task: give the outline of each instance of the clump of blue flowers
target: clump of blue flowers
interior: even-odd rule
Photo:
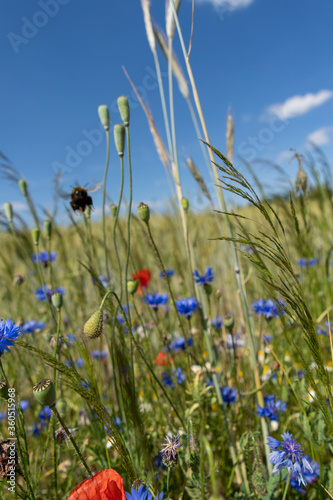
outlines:
[[[306,258],[302,258],[298,260],[298,265],[301,267],[311,267],[317,264],[318,260],[316,258],[312,258],[308,259]]]
[[[267,439],[267,443],[273,451],[269,455],[269,460],[274,466],[272,473],[280,471],[285,467],[287,467],[289,471],[297,477],[298,483],[299,485],[303,484],[305,487],[307,484],[306,478],[303,470],[306,470],[313,474],[313,470],[308,460],[304,455],[301,445],[296,442],[291,433],[287,431],[281,435],[282,443],[268,435]]]
[[[40,251],[38,255],[39,259],[39,262],[46,268],[49,262],[49,261],[52,262],[56,259],[57,255],[57,252],[50,252],[50,256],[49,254],[47,251],[43,250],[44,251]],[[37,264],[37,255],[35,252],[32,257],[34,263]]]
[[[199,305],[195,297],[191,297],[187,298],[182,298],[176,301],[175,302],[176,307],[179,314],[185,315],[185,316],[188,320],[196,310]]]
[[[168,302],[169,299],[167,294],[156,293],[154,294],[147,294],[145,297],[145,302],[152,308],[156,311],[157,311],[158,307],[164,305]]]
[[[267,395],[264,399],[265,406],[263,407],[257,405],[258,408],[256,412],[260,417],[266,417],[273,421],[277,421],[279,418],[279,413],[285,412],[286,407],[286,403],[282,401],[278,400],[276,401],[275,395]]]
[[[1,318],[0,323],[0,352],[2,356],[5,350],[9,352],[10,351],[9,346],[13,345],[12,341],[17,339],[20,333],[20,326],[15,326],[13,319],[8,319],[4,322]]]
[[[45,325],[43,321],[36,322],[38,321],[34,320],[31,320],[27,322],[25,322],[22,326],[22,333],[33,333],[37,330],[43,330],[45,327]]]
[[[253,311],[257,314],[261,314],[265,316],[265,318],[269,320],[275,317],[279,317],[280,314],[284,313],[283,306],[283,302],[281,301],[277,304],[271,299],[266,300],[262,298],[261,297],[258,301],[254,301],[252,305],[252,307]]]
[[[207,266],[206,269],[205,273],[202,277],[196,269],[193,273],[194,279],[194,281],[202,286],[213,281],[214,279],[214,277],[212,267]]]
[[[180,337],[172,341],[168,348],[171,351],[175,353],[177,353],[183,350],[185,350],[186,346],[192,346],[193,344],[193,338],[188,338],[185,345],[185,339],[184,337]]]
[[[174,384],[173,376],[176,380],[178,385],[182,385],[184,382],[186,378],[186,374],[183,372],[181,367],[176,368],[178,369],[172,369],[171,373],[172,375],[168,374],[170,373],[164,372],[162,373],[163,381],[164,385],[169,386],[173,388],[175,387],[175,382]]]
[[[305,457],[307,461],[311,465],[313,472],[311,473],[306,467],[302,466],[302,473],[305,479],[308,484],[313,482],[316,481],[320,474],[319,466],[317,462],[313,461],[310,457],[306,455]],[[290,486],[296,491],[302,494],[305,494],[306,492],[303,487],[299,484],[297,472],[293,472],[291,475],[290,480]]]
[[[232,403],[234,403],[237,397],[237,391],[227,386],[221,388],[221,393],[223,402],[228,406]]]
[[[53,294],[55,293],[59,293],[63,295],[65,294],[65,291],[63,287],[56,288],[53,290],[51,290],[46,284],[45,289],[45,293],[43,287],[35,290],[35,295],[36,299],[42,301],[46,301],[46,298],[50,299]]]
[[[172,277],[174,275],[174,271],[170,269],[166,269],[165,272],[163,270],[159,275],[160,278]]]
[[[157,492],[155,497],[152,499],[152,495],[149,491],[149,487],[143,488],[145,487],[141,484],[138,490],[136,490],[133,486],[131,489],[131,493],[125,493],[126,497],[127,500],[159,500],[163,500],[164,493],[163,492],[159,493]],[[164,499],[167,500],[169,499]]]

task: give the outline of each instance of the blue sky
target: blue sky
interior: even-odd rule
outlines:
[[[140,0],[105,1],[71,0],[17,0],[0,4],[0,23],[2,74],[0,85],[1,107],[1,135],[0,150],[11,160],[14,167],[28,180],[32,194],[40,205],[52,210],[52,180],[59,165],[63,166],[62,188],[69,192],[74,185],[91,185],[102,180],[105,160],[105,138],[101,132],[97,109],[100,104],[107,104],[110,109],[112,125],[121,121],[115,105],[118,95],[128,95],[131,105],[131,133],[135,204],[144,201],[159,209],[171,195],[165,172],[156,151],[145,116],[122,70],[124,65],[135,84],[141,88],[142,96],[152,113],[158,129],[165,143],[166,139],[153,57],[148,45]],[[194,32],[191,61],[212,144],[225,153],[225,133],[227,112],[231,109],[235,123],[235,154],[249,161],[264,184],[277,186],[277,173],[259,162],[264,159],[280,163],[290,176],[295,176],[296,165],[288,163],[289,148],[305,154],[309,139],[319,145],[330,159],[333,152],[333,68],[331,63],[333,3],[328,0],[196,0]],[[212,186],[186,104],[175,83],[176,127],[180,167],[185,195],[191,198],[195,206],[200,207],[197,188],[186,167],[185,160],[190,155],[200,169],[208,184]],[[108,188],[111,201],[117,200],[120,179],[118,158],[112,141]],[[16,186],[3,179],[0,185],[1,202],[12,201],[22,217],[26,215],[20,194]],[[191,24],[191,0],[182,0],[179,15],[186,44],[189,40]],[[157,24],[165,31],[165,6],[163,1],[152,0],[151,13]],[[176,33],[174,47],[187,79],[178,37]],[[93,196],[98,217],[102,196],[98,193]],[[159,54],[162,70],[166,71],[163,56]],[[69,167],[67,154],[76,155]],[[167,92],[167,78],[162,78]]]

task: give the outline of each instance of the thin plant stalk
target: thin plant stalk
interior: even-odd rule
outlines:
[[[109,130],[106,130],[106,141],[107,145],[106,154],[106,160],[104,174],[103,182],[102,215],[103,244],[104,250],[105,265],[106,273],[108,280],[110,280],[110,276],[108,260],[106,240],[106,228],[105,215],[106,193],[106,185],[108,169],[109,164],[110,148],[110,134]]]
[[[118,266],[119,273],[120,287],[120,296],[122,301],[123,293],[122,271],[119,253],[118,249],[116,236],[116,232],[119,216],[120,207],[122,199],[123,194],[124,180],[124,167],[123,156],[120,156],[121,176],[121,183],[117,208],[116,214],[114,222],[113,233],[113,239]]]

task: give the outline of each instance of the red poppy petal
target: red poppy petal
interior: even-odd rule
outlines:
[[[79,484],[69,495],[68,500],[126,500],[123,484],[123,481],[120,475],[113,469],[105,469]]]

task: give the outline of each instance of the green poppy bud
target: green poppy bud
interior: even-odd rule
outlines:
[[[38,228],[34,228],[32,231],[32,238],[35,245],[38,245],[39,242],[40,232]]]
[[[5,214],[8,221],[10,224],[12,221],[13,215],[13,211],[12,204],[9,202],[5,202],[4,205],[3,204]]]
[[[139,282],[139,280],[128,280],[127,283],[127,290],[129,294],[134,295],[136,292],[138,288]]]
[[[228,315],[223,318],[223,324],[228,332],[231,333],[232,333],[234,327],[235,321],[234,317],[230,315]]]
[[[113,203],[110,207],[111,212],[114,217],[116,216],[117,212],[117,206],[114,204]]]
[[[89,339],[94,339],[100,337],[103,331],[103,314],[102,310],[98,310],[88,319],[83,328],[83,332],[85,336]]]
[[[182,208],[183,206],[184,211],[188,211],[189,207],[189,200],[186,198],[182,198],[181,202]]]
[[[150,218],[150,211],[149,206],[141,202],[138,208],[138,212],[139,216],[143,222],[148,223]]]
[[[124,156],[125,140],[125,129],[123,124],[116,124],[114,127],[114,138],[117,151],[120,157]]]
[[[109,129],[110,123],[109,112],[108,107],[105,105],[101,105],[98,107],[98,111],[99,117],[104,128],[107,132]]]
[[[0,380],[0,397],[7,400],[8,398],[8,386],[7,381],[3,379],[4,380]]]
[[[120,96],[117,101],[118,106],[120,114],[125,126],[129,126],[130,116],[130,110],[128,100],[126,96]]]
[[[55,389],[53,382],[49,379],[43,379],[33,387],[33,392],[34,396],[38,402],[42,405],[51,407],[55,405],[56,398]]]
[[[52,231],[52,222],[49,220],[45,220],[44,223],[44,228],[46,235],[48,239],[51,239]]]
[[[19,187],[24,197],[28,196],[27,195],[27,184],[26,180],[22,179],[21,178],[18,182]]]
[[[60,310],[63,304],[63,296],[61,293],[57,292],[51,295],[51,301],[54,307],[58,310]]]

